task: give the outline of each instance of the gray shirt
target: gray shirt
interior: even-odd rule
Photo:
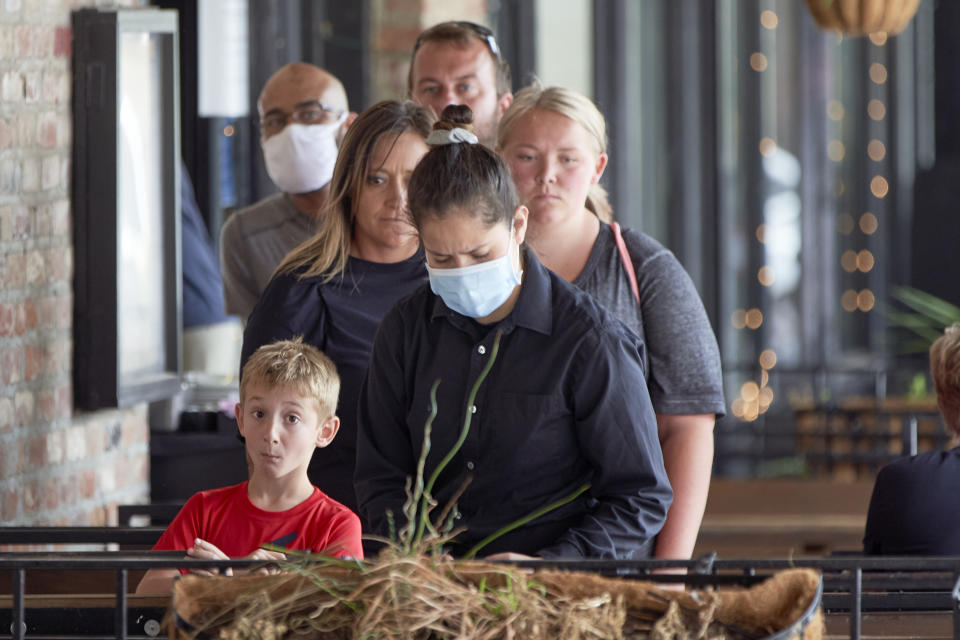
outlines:
[[[623,236],[636,273],[640,303],[635,300],[611,227],[602,222],[600,232],[585,266],[573,284],[590,293],[644,339],[647,349],[646,374],[649,392],[656,414],[725,414],[719,351],[715,335],[693,282],[672,253],[652,238],[638,231],[624,229]]]
[[[238,316],[245,322],[278,265],[290,251],[313,235],[319,228],[319,222],[297,210],[286,194],[278,193],[232,214],[221,230],[220,251],[226,313]]]

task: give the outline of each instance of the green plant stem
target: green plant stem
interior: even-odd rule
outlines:
[[[521,518],[512,522],[491,534],[476,544],[465,554],[464,559],[468,560],[473,559],[476,554],[484,547],[501,536],[540,517],[545,514],[569,503],[577,498],[592,486],[588,483],[583,485],[571,494],[555,502],[540,508]]]
[[[424,500],[424,485],[423,481],[425,465],[431,446],[432,425],[438,413],[438,406],[436,394],[441,381],[437,379],[432,385],[429,396],[430,406],[430,412],[425,422],[423,443],[418,461],[415,475],[412,481],[414,485],[410,500],[410,507],[407,513],[408,523],[403,530],[408,533],[401,537],[399,541],[405,547],[404,551],[408,554],[414,549],[414,541],[413,534],[415,523],[421,524],[417,530],[417,540],[421,534],[423,520],[427,515],[429,509],[428,500]]]
[[[465,441],[470,427],[472,416],[471,408],[480,387],[492,368],[498,355],[502,332],[498,330],[493,343],[489,360],[481,371],[471,390],[466,403],[464,423],[458,439],[450,450],[438,464],[431,475],[424,489],[423,494],[420,500],[421,506],[417,530],[413,543],[413,549],[418,545],[422,537],[425,526],[425,520],[428,516],[428,504],[432,497],[433,488],[439,476],[445,468],[459,451]]]

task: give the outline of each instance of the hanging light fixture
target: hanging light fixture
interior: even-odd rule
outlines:
[[[858,36],[879,32],[895,35],[904,29],[916,13],[920,0],[806,0],[809,11],[820,28],[830,31],[839,32],[845,35]]]

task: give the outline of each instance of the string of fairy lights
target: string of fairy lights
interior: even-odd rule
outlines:
[[[868,35],[873,48],[869,57],[875,60],[867,69],[870,89],[866,109],[867,135],[869,139],[865,151],[868,160],[869,189],[874,207],[855,216],[845,210],[837,216],[837,231],[844,239],[845,248],[840,257],[840,267],[846,275],[847,284],[840,297],[840,307],[847,313],[869,313],[876,307],[876,296],[868,285],[858,289],[856,283],[876,268],[876,258],[869,248],[870,238],[879,231],[880,221],[877,214],[889,192],[889,182],[884,173],[884,162],[887,156],[886,135],[888,69],[881,61],[888,38],[882,31]],[[735,417],[746,422],[754,422],[773,406],[774,394],[769,385],[771,372],[777,364],[777,352],[768,346],[760,352],[758,359],[760,371],[759,380],[748,380],[741,385],[738,396],[732,400],[730,410]],[[845,123],[850,115],[841,100],[835,98],[827,101],[826,116],[832,123],[832,138],[825,144],[825,154],[828,160],[836,165],[839,173],[848,158],[847,147],[842,140]],[[732,312],[731,323],[736,330],[757,331],[763,325],[764,315],[759,307],[747,308]],[[759,24],[770,37],[761,37],[761,43],[771,43],[781,20],[775,11],[766,8],[759,13]],[[747,58],[751,71],[763,75],[772,66],[765,51],[755,51]],[[762,135],[757,148],[761,156],[770,157],[776,152],[778,144],[774,136]],[[755,276],[763,287],[772,287],[776,275],[770,265],[762,265]],[[767,242],[767,227],[761,222],[755,232],[756,241],[762,245]],[[836,182],[834,194],[842,203],[847,187],[841,179]],[[838,45],[843,37],[838,36]]]

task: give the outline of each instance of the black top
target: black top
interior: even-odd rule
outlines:
[[[960,493],[960,447],[947,451],[935,451],[897,460],[883,467],[877,477],[869,507],[864,538],[864,553],[879,555],[960,555],[960,510],[955,508],[957,497]]]
[[[322,350],[335,364],[342,380],[337,414],[341,421],[340,431],[331,444],[315,452],[309,467],[309,476],[312,483],[333,499],[357,512],[357,502],[353,487],[356,440],[356,408],[360,387],[366,372],[377,328],[382,318],[396,301],[415,290],[426,281],[425,261],[421,251],[407,260],[397,263],[377,263],[350,257],[344,275],[324,284],[320,276],[301,279],[291,274],[274,275],[254,309],[245,328],[240,368],[256,349],[265,344],[302,335],[304,341]]]
[[[651,541],[661,528],[672,497],[657,437],[656,422],[644,382],[641,341],[591,297],[547,270],[528,250],[521,291],[511,315],[495,325],[485,326],[452,311],[426,286],[396,305],[384,319],[376,338],[369,373],[360,394],[356,486],[361,511],[375,534],[389,533],[388,508],[401,527],[406,478],[414,475],[429,410],[429,391],[435,380],[441,380],[437,393],[438,414],[433,422],[426,476],[453,447],[468,410],[472,420],[464,445],[441,476],[434,492],[441,510],[469,478],[470,482],[458,500],[460,515],[456,525],[466,527],[452,550],[456,555],[503,526],[573,493],[582,483],[592,483],[592,489],[581,498],[506,535],[484,549],[482,555],[506,550],[542,556],[628,558],[649,555]],[[465,408],[470,390],[488,359],[498,330],[503,333],[499,354],[472,407]]]

